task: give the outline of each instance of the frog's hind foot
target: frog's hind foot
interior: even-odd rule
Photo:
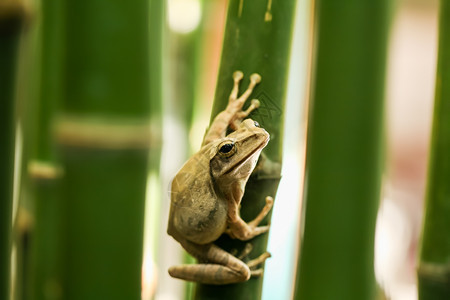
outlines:
[[[170,267],[168,271],[170,275],[175,278],[207,284],[212,284],[216,285],[236,283],[247,281],[251,276],[251,272],[249,267],[245,263],[224,250],[212,244],[200,245],[187,241],[183,241],[182,245],[188,253],[199,259],[203,263],[195,264],[181,265]]]
[[[235,256],[239,259],[242,260],[248,256],[251,252],[253,249],[253,245],[250,243],[246,243],[244,247],[239,255],[237,255],[237,252]]]
[[[258,269],[249,271],[251,272],[251,277],[256,278],[262,277],[264,273],[264,269],[260,268]]]
[[[271,257],[271,255],[269,252],[265,252],[258,257],[247,262],[247,265],[251,270],[256,268],[259,265],[265,262],[265,260]]]
[[[265,252],[258,257],[249,261],[245,263],[248,267],[250,270],[251,277],[260,277],[264,274],[264,270],[262,267],[258,267],[265,262],[271,255],[269,252]],[[246,243],[244,247],[239,255],[237,255],[238,251],[236,248],[229,252],[234,256],[240,260],[244,260],[251,252],[253,249],[253,245],[250,243]]]
[[[271,257],[271,255],[269,252],[265,252],[257,258],[254,259],[247,262],[247,266],[249,267],[251,275],[251,277],[260,277],[263,275],[264,271],[264,270],[262,267],[258,268],[257,267],[262,264],[264,263],[267,258]]]

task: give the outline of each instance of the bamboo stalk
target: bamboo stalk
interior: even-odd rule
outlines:
[[[246,186],[245,194],[242,200],[241,215],[245,221],[249,221],[257,215],[264,205],[266,196],[275,196],[280,178],[280,173],[282,138],[282,125],[291,38],[296,0],[274,2],[270,1],[249,1],[235,0],[229,2],[224,41],[217,85],[211,120],[226,107],[233,82],[232,75],[236,70],[241,70],[245,76],[242,86],[247,85],[250,74],[257,73],[261,75],[262,81],[255,89],[251,97],[260,99],[261,107],[249,116],[260,123],[263,128],[269,132],[271,140],[264,150],[265,162],[259,164],[261,168],[252,175]],[[239,284],[216,286],[197,284],[195,299],[261,299],[263,277],[261,276]],[[266,251],[268,234],[263,234],[249,241],[254,247],[248,259],[256,258]],[[246,243],[223,236],[216,243],[226,251],[242,250]],[[270,216],[265,219],[264,224],[269,222]]]
[[[200,57],[202,36],[204,35],[204,16],[207,11],[207,6],[200,0],[199,3],[201,14],[200,20],[198,20],[198,25],[189,32],[185,32],[173,29],[169,33],[168,41],[170,52],[169,74],[172,93],[172,113],[183,125],[186,136],[188,136],[193,124],[194,115],[196,114],[195,108],[198,106],[200,93],[199,92],[199,70],[201,66],[201,55]],[[199,145],[192,145],[189,140],[186,140],[185,151],[180,150],[180,154],[184,161],[192,154],[191,148]],[[192,282],[186,282],[184,287],[185,291],[185,300],[190,300],[192,296],[194,286]],[[195,263],[195,259],[186,252],[183,252],[183,262],[186,264]],[[180,8],[174,7],[174,11]]]
[[[12,235],[11,231],[13,186],[14,164],[15,122],[15,90],[18,52],[19,42],[23,24],[26,18],[25,9],[21,1],[6,1],[0,1],[0,299],[8,299],[10,294],[11,251]]]
[[[141,275],[144,203],[148,165],[148,150],[156,141],[156,134],[150,131],[150,112],[151,104],[149,100],[150,90],[158,79],[150,77],[151,62],[157,61],[149,59],[149,49],[160,47],[160,40],[149,39],[150,28],[149,23],[153,17],[149,1],[145,0],[131,2],[99,0],[67,2],[65,8],[66,25],[65,56],[65,87],[62,111],[58,124],[57,134],[63,161],[63,194],[66,207],[65,295],[63,299],[139,299],[141,292]]]
[[[449,51],[450,47],[449,29],[450,23],[450,2],[442,0],[440,4],[439,35],[439,41],[435,95],[434,114],[430,154],[425,213],[424,217],[420,258],[418,269],[418,288],[420,300],[445,299],[450,298],[450,238],[449,234],[450,222],[450,189],[448,183],[450,179],[450,164],[448,158],[450,146],[450,59]]]
[[[64,19],[63,14],[63,2],[42,0],[39,3],[39,14],[35,45],[35,68],[34,81],[36,92],[28,96],[31,100],[27,105],[27,115],[24,119],[25,127],[25,142],[28,148],[25,159],[27,163],[28,180],[25,187],[33,203],[34,218],[31,241],[31,257],[28,276],[29,283],[25,283],[22,292],[25,299],[63,299],[63,260],[64,250],[63,246],[64,210],[63,201],[61,195],[61,179],[62,173],[53,133],[54,129],[54,120],[57,109],[62,97],[63,75],[63,59],[62,55]]]
[[[308,130],[301,243],[295,293],[295,299],[375,299],[376,288],[373,267],[375,221],[380,194],[381,174],[382,169],[383,97],[388,15],[388,1],[347,1],[315,0],[315,46]]]

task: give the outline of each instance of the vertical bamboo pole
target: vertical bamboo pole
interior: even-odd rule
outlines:
[[[450,0],[440,0],[439,40],[434,113],[427,186],[426,201],[418,275],[419,300],[450,299],[450,294],[450,189],[449,185],[450,175],[450,162],[449,158],[450,144],[450,42],[449,34],[450,22]]]
[[[8,299],[10,292],[10,278],[11,242],[12,236],[11,231],[13,186],[14,166],[15,120],[15,90],[18,49],[21,31],[25,18],[25,11],[21,1],[6,1],[0,1],[0,299]]]
[[[280,177],[280,173],[282,138],[282,123],[287,80],[289,56],[292,37],[293,22],[296,0],[276,1],[253,1],[229,0],[224,41],[213,109],[211,119],[226,107],[233,82],[232,75],[234,71],[241,70],[245,76],[242,86],[247,86],[251,73],[259,73],[263,79],[255,89],[251,97],[260,99],[261,104],[260,108],[252,114],[251,118],[258,121],[270,134],[271,140],[264,150],[266,158],[265,163],[261,164],[263,170],[254,174],[246,185],[245,194],[242,200],[241,214],[244,220],[250,220],[255,217],[264,205],[266,195],[275,196]],[[263,277],[251,279],[243,283],[223,286],[197,285],[195,299],[261,299]],[[257,257],[266,251],[268,234],[263,234],[250,241],[253,247],[248,259]],[[227,251],[242,249],[245,243],[224,236],[216,243]],[[265,222],[267,223],[270,217]]]
[[[63,280],[62,276],[63,264],[63,232],[64,202],[61,196],[61,168],[54,138],[54,120],[56,111],[62,97],[63,75],[63,60],[62,53],[64,20],[63,15],[63,1],[40,0],[38,4],[38,28],[34,51],[36,58],[34,64],[36,70],[34,76],[36,94],[27,96],[32,100],[28,104],[27,115],[24,121],[25,125],[27,151],[29,179],[27,189],[33,201],[34,219],[31,240],[31,265],[26,267],[31,272],[26,276],[29,280],[28,286],[22,286],[23,299],[63,299]]]
[[[129,1],[91,0],[87,1],[68,1],[65,5],[65,87],[61,112],[57,131],[62,157],[64,175],[63,182],[63,197],[66,207],[65,299],[140,299],[143,228],[143,218],[149,148],[153,142],[150,130],[150,82],[154,82],[150,75],[149,49],[160,47],[160,40],[149,39],[149,22],[151,14],[148,0]]]
[[[171,88],[171,111],[182,123],[186,136],[188,136],[193,124],[193,118],[196,113],[195,109],[198,105],[200,93],[199,92],[199,70],[201,67],[201,55],[202,39],[204,35],[204,19],[205,13],[208,13],[208,5],[205,5],[202,0],[199,0],[199,8],[201,16],[196,27],[188,32],[178,31],[174,27],[169,33],[168,41],[170,52],[169,73]],[[180,149],[180,155],[185,160],[192,154],[191,149],[197,145],[192,145],[188,139],[185,139],[184,154]],[[185,287],[185,300],[191,299],[194,284],[191,282],[186,282]],[[183,263],[193,263],[196,261],[187,252],[183,252],[184,256]],[[172,9],[179,9],[177,6]]]
[[[295,299],[338,299],[347,300],[374,299],[376,291],[373,267],[375,221],[379,199],[382,165],[382,129],[383,95],[387,32],[387,1],[353,0],[337,1],[327,0],[315,0],[315,43],[308,131],[301,246],[296,284]]]

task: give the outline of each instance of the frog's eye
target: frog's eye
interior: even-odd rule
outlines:
[[[256,127],[260,127],[260,124],[256,121],[254,121],[254,126]]]
[[[234,143],[231,143],[227,141],[219,145],[219,154],[223,155],[221,156],[229,157],[233,155],[236,151],[236,149]]]

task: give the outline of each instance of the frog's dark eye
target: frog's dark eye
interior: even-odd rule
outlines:
[[[232,144],[225,144],[222,146],[221,147],[219,151],[224,154],[228,153],[233,149],[234,145]]]
[[[260,124],[256,121],[254,121],[254,126],[256,127],[260,127]]]
[[[234,143],[226,142],[225,142],[220,145],[219,146],[219,152],[222,156],[229,157],[233,155],[236,152]]]

